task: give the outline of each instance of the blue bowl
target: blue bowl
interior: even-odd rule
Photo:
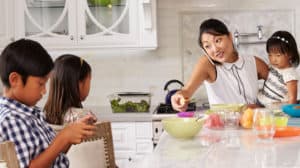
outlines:
[[[292,117],[300,117],[300,104],[289,104],[287,105],[283,105],[282,107],[282,111]]]

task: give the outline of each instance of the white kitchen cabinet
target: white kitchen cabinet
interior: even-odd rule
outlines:
[[[53,1],[45,0],[15,0],[15,23],[16,27],[15,31],[16,39],[22,38],[26,38],[35,40],[40,42],[44,46],[48,48],[63,47],[71,46],[76,44],[75,36],[76,32],[76,4],[77,0],[57,0]]]
[[[13,23],[14,15],[12,8],[13,10],[13,1],[9,0],[1,0],[0,3],[0,41],[0,48],[4,48],[7,44],[14,40],[14,27]]]
[[[152,123],[150,122],[113,122],[112,125],[112,130],[114,146],[116,162],[119,167],[126,168],[131,168],[131,164],[141,159],[147,154],[152,153],[153,149],[152,135]]]
[[[28,38],[36,40],[40,42],[47,48],[85,48],[118,47],[157,48],[156,14],[156,0],[116,0],[117,4],[112,4],[104,6],[91,4],[89,0],[57,0],[53,1],[45,0],[14,0],[17,2],[15,6],[17,16],[15,20],[16,28],[16,38]]]

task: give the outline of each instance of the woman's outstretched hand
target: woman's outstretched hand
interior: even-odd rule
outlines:
[[[184,96],[181,92],[182,91],[180,91],[176,92],[171,98],[171,101],[173,109],[177,110],[178,111],[185,111],[187,109],[189,101],[189,99]]]

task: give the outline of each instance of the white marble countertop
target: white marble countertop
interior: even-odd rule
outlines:
[[[280,138],[274,138],[273,142],[265,143],[257,142],[252,130],[215,130],[203,129],[197,136],[192,139],[186,140],[173,138],[165,132],[162,135],[158,144],[153,153],[131,166],[137,168],[143,167],[144,168],[203,168],[282,168],[300,168],[300,136]]]

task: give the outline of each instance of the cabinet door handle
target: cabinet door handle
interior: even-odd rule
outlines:
[[[130,161],[132,161],[132,158],[130,157],[127,159]]]
[[[70,37],[71,40],[74,40],[74,36],[72,34]]]
[[[84,36],[82,35],[80,35],[80,39],[83,40],[84,38]]]

